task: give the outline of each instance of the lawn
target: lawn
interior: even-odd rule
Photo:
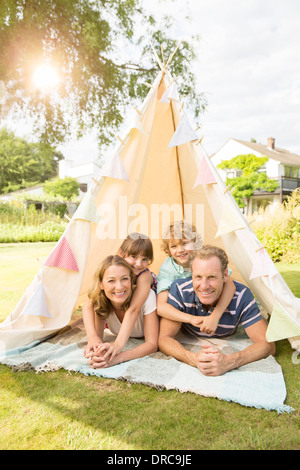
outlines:
[[[296,410],[292,413],[279,415],[275,412],[244,407],[235,403],[229,403],[213,398],[200,397],[190,393],[181,394],[175,391],[161,391],[142,385],[69,373],[63,370],[41,374],[26,372],[13,373],[8,367],[0,365],[0,450],[52,450],[85,450],[89,449],[102,450],[224,450],[261,450],[300,449],[299,428],[300,403],[299,380],[300,365],[292,362],[293,353],[288,340],[277,342],[277,361],[281,365],[286,382],[287,396],[285,403]],[[12,310],[55,243],[0,244],[0,297],[1,303],[0,320],[4,319]],[[300,265],[277,264],[280,271],[295,295],[300,296]]]

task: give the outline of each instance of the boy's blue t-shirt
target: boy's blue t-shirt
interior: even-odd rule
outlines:
[[[172,257],[168,257],[162,264],[160,267],[158,276],[157,277],[157,294],[165,290],[169,290],[171,285],[176,279],[183,278],[187,278],[191,276],[191,268],[184,268],[176,263]]]

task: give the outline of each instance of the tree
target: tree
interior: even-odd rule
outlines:
[[[14,133],[3,127],[0,131],[0,193],[13,191],[39,183],[51,178],[57,174],[58,163],[64,156],[51,146],[43,143],[32,143],[23,138],[16,137]]]
[[[231,169],[239,170],[243,173],[241,175],[233,178],[227,178],[226,183],[229,187],[238,205],[242,208],[247,206],[251,197],[256,190],[261,190],[270,192],[274,191],[278,186],[278,182],[267,177],[267,175],[263,172],[259,172],[268,160],[268,157],[258,157],[253,154],[249,154],[245,155],[239,155],[229,160],[223,161],[217,167],[223,170]]]
[[[168,36],[172,23],[171,18],[166,18],[161,28],[154,18],[142,9],[142,0],[0,0],[0,84],[5,84],[6,93],[2,101],[2,114],[19,111],[24,115],[28,114],[34,121],[36,136],[43,141],[54,144],[65,141],[75,129],[78,138],[91,127],[97,129],[100,144],[109,142],[122,121],[126,105],[136,98],[140,100],[149,91],[145,83],[151,81],[159,68],[149,43],[150,37],[157,52],[163,44],[165,57],[168,58],[174,50],[178,41]],[[190,68],[190,63],[195,57],[193,42],[198,38],[191,38],[191,43],[182,42],[169,67],[171,73],[179,77],[184,73],[185,78],[179,85],[181,93],[188,95],[196,117],[205,106],[204,96],[195,94],[195,78]],[[33,88],[31,78],[36,65],[46,62],[57,70],[61,78],[58,89],[46,92]]]
[[[49,195],[54,196],[60,196],[66,200],[71,200],[73,196],[79,196],[79,184],[77,180],[71,177],[67,177],[63,179],[58,178],[54,178],[56,179],[46,181],[43,186],[44,192]]]

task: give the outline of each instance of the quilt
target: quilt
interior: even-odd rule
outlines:
[[[161,390],[169,390],[174,389],[181,393],[189,392],[200,395],[238,403],[244,406],[264,409],[270,411],[275,410],[279,413],[290,412],[294,409],[284,404],[286,397],[286,387],[281,367],[273,356],[249,364],[228,372],[218,377],[206,377],[197,369],[165,355],[159,351],[145,357],[126,362],[104,369],[92,369],[83,355],[83,351],[87,344],[87,340],[82,317],[66,327],[55,335],[40,342],[36,342],[23,348],[11,350],[1,353],[0,362],[12,368],[14,372],[28,370],[39,372],[55,371],[61,368],[88,376],[92,375],[143,384]],[[180,332],[177,338],[187,348],[193,351],[200,351],[203,343],[210,342],[219,348],[225,354],[245,349],[251,342],[242,329],[234,335],[225,339],[208,339],[203,340]],[[131,348],[136,346],[143,340],[130,338],[125,348]],[[114,341],[115,336],[107,328],[104,333],[104,341]]]

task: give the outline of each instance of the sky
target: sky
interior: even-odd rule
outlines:
[[[174,38],[188,40],[192,34],[199,34],[200,40],[197,50],[197,60],[191,66],[195,73],[197,82],[197,92],[206,94],[207,107],[196,123],[201,125],[200,136],[204,135],[202,143],[210,156],[231,138],[249,141],[253,138],[259,143],[266,144],[269,137],[275,138],[275,145],[300,155],[300,30],[299,26],[300,14],[300,0],[143,0],[143,5],[154,13],[156,17],[168,13],[176,19],[175,28],[172,34]],[[88,157],[90,162],[98,157],[97,140],[90,134],[80,141],[65,145],[61,149],[65,157],[81,163]],[[187,14],[191,20],[186,19]]]
[[[230,138],[250,141],[252,137],[258,142],[266,145],[268,137],[275,137],[275,145],[300,155],[300,30],[299,26],[300,14],[300,0],[189,0],[188,7],[179,7],[185,2],[168,0],[160,3],[160,7],[171,12],[178,20],[178,32],[186,40],[191,33],[200,34],[200,42],[197,51],[197,61],[194,67],[197,79],[197,91],[206,93],[208,107],[198,122],[202,125],[200,133],[204,136],[202,143],[209,155],[215,152]],[[184,12],[190,13],[191,23],[184,19]]]

